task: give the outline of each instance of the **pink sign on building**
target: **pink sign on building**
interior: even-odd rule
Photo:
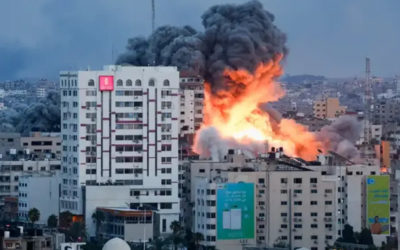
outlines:
[[[104,76],[99,76],[99,87],[100,91],[113,91],[114,89],[114,76],[106,76],[102,75]]]

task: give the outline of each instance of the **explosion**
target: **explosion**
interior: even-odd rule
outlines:
[[[145,66],[150,65],[170,65],[177,66],[179,70],[190,74],[202,76],[205,81],[205,91],[204,120],[202,128],[197,132],[193,149],[202,156],[210,156],[214,159],[221,159],[229,148],[237,148],[253,154],[265,152],[265,143],[277,147],[283,147],[287,154],[314,161],[319,149],[325,151],[332,150],[350,154],[355,151],[353,136],[349,139],[347,130],[354,127],[352,121],[340,121],[332,127],[327,127],[317,134],[311,133],[303,126],[292,120],[282,119],[277,111],[264,104],[276,101],[284,95],[284,89],[275,81],[282,73],[281,60],[287,55],[286,36],[274,23],[275,16],[264,9],[261,3],[256,0],[241,4],[228,4],[212,6],[202,16],[203,31],[198,31],[188,26],[181,27],[163,26],[156,29],[148,38],[136,37],[128,40],[127,51],[120,55],[116,63]],[[358,129],[350,129],[355,133]]]
[[[274,80],[282,74],[282,69],[280,63],[283,55],[277,55],[269,63],[262,63],[257,67],[253,73],[243,69],[236,70],[228,69],[224,71],[224,78],[227,83],[228,88],[212,92],[210,83],[205,83],[204,121],[203,126],[197,134],[195,140],[194,151],[202,155],[210,155],[209,150],[199,143],[199,137],[202,133],[202,130],[206,130],[210,127],[214,127],[223,139],[234,140],[236,144],[247,145],[255,141],[260,143],[267,142],[276,147],[283,147],[287,153],[293,156],[301,157],[307,160],[314,160],[319,148],[322,148],[322,144],[318,141],[313,133],[308,132],[306,128],[292,120],[286,119],[277,119],[260,107],[261,104],[276,101],[284,95],[284,89]]]

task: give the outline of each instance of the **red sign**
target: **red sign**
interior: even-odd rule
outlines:
[[[100,91],[113,91],[114,89],[114,76],[99,76],[99,87]]]

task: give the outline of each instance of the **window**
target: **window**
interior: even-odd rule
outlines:
[[[171,179],[162,179],[161,182],[162,185],[171,185],[172,182]]]
[[[287,205],[287,201],[281,201],[281,205]]]
[[[302,192],[303,191],[299,189],[295,189],[294,192],[294,194],[301,194]]]
[[[301,184],[302,182],[302,178],[294,178],[294,183],[297,184]]]
[[[160,203],[160,208],[163,209],[172,209],[172,203]]]
[[[317,178],[310,178],[310,183],[317,183]]]
[[[332,201],[328,200],[329,201],[325,201],[325,205],[332,205]]]
[[[286,224],[281,224],[280,228],[287,228],[289,226]]]
[[[282,189],[281,192],[281,194],[286,194],[287,192],[287,190],[286,189]]]
[[[88,82],[88,86],[95,86],[95,83],[93,79],[90,79]]]
[[[264,184],[265,182],[266,181],[262,178],[259,178],[258,181],[259,184]]]
[[[311,212],[310,216],[311,214],[311,217],[317,217],[318,215],[319,214],[315,212]]]
[[[317,201],[310,201],[310,205],[317,205]]]
[[[311,224],[311,228],[318,228],[318,224]]]
[[[302,240],[302,236],[294,236],[294,239],[297,240]]]
[[[317,193],[317,189],[311,189],[311,193]]]
[[[294,216],[297,217],[301,217],[302,215],[302,213],[300,212],[294,213]]]
[[[295,201],[294,204],[295,205],[301,206],[302,205],[302,201]]]
[[[286,178],[281,178],[280,181],[282,184],[287,184],[288,183],[288,179]]]
[[[166,79],[165,81],[164,79],[163,86],[170,86],[170,83],[168,79]]]
[[[165,232],[166,232],[166,219],[163,219],[162,222],[162,231]]]
[[[149,86],[154,86],[155,84],[155,80],[154,79],[150,79],[148,83]]]
[[[281,217],[287,217],[287,213],[281,213]]]
[[[141,86],[141,80],[137,79],[135,82],[135,86]]]
[[[117,86],[123,86],[123,81],[120,79],[118,79],[117,82]]]
[[[128,79],[126,82],[126,86],[132,86],[132,80]]]

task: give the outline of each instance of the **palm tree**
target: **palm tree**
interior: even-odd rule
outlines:
[[[171,240],[174,246],[174,249],[176,250],[179,244],[180,244],[183,242],[183,238],[182,227],[179,221],[173,221],[170,226],[170,227],[173,232],[171,238]]]
[[[32,225],[40,219],[40,212],[37,208],[33,208],[28,211],[28,217],[32,224]]]
[[[102,223],[105,219],[104,213],[102,211],[96,210],[92,215],[92,219],[93,219],[96,225],[96,237],[99,237],[100,233],[99,231]]]
[[[56,228],[58,223],[58,220],[56,215],[53,214],[49,216],[47,222],[48,227],[51,228]]]

